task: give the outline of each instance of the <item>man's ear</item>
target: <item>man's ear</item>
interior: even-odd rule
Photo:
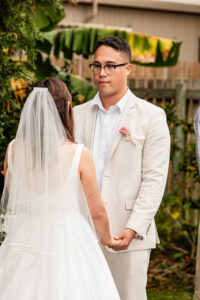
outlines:
[[[126,64],[127,77],[131,72],[132,68],[132,64],[130,63],[127,65]]]

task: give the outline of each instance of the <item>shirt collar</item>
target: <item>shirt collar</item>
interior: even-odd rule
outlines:
[[[127,102],[127,100],[130,94],[130,89],[128,88],[126,93],[125,94],[114,106],[117,106],[119,109],[121,113],[122,113]],[[99,94],[99,91],[91,101],[90,105],[93,106],[97,105],[99,108],[100,109],[104,110],[105,112],[105,110],[102,104]]]

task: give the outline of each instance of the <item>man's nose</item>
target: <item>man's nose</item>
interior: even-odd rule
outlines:
[[[105,69],[102,65],[99,75],[102,76],[106,76],[107,75],[105,71]]]

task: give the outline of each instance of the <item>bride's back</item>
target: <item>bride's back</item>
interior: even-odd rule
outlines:
[[[46,80],[39,83],[40,87],[35,87],[28,97],[22,111],[20,121],[15,139],[9,144],[7,154],[8,167],[6,177],[6,181],[1,204],[1,223],[4,232],[14,232],[9,237],[9,242],[13,241],[20,244],[21,237],[24,242],[23,236],[19,235],[16,236],[15,228],[22,226],[18,224],[23,223],[26,228],[26,240],[27,244],[35,229],[35,227],[39,228],[48,229],[56,224],[62,227],[64,220],[71,223],[72,218],[86,221],[91,220],[88,207],[82,189],[78,168],[83,146],[75,144],[73,133],[73,116],[71,102],[71,97],[65,85],[56,79],[49,79],[46,86]]]
[[[78,170],[78,166],[81,154],[82,146],[67,142],[59,146],[56,151],[50,152],[48,161],[45,162],[43,167],[41,164],[37,165],[33,152],[29,145],[25,146],[23,141],[14,140],[9,144],[8,157],[8,189],[11,191],[10,198],[11,203],[15,201],[15,209],[17,214],[26,214],[30,209],[33,215],[39,215],[45,212],[46,215],[59,214],[66,214],[67,211],[80,211],[80,201],[82,192],[81,187]],[[15,161],[15,156],[18,152],[23,153],[21,162]],[[17,166],[20,162],[20,169]],[[16,195],[18,200],[16,203]]]

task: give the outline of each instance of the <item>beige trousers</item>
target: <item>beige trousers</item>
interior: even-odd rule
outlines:
[[[146,300],[147,298],[146,294],[147,274],[150,256],[150,250],[142,250],[126,252],[120,252],[112,253],[102,246],[102,249],[106,259],[111,271],[113,277],[119,293],[121,300]]]

